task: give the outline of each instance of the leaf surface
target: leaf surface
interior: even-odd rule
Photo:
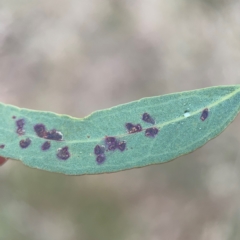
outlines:
[[[93,174],[112,172],[159,163],[164,163],[184,154],[190,153],[221,133],[233,120],[240,110],[240,85],[214,87],[142,99],[108,109],[95,112],[83,119],[74,118],[64,115],[59,115],[49,112],[44,112],[22,109],[10,105],[0,104],[0,115],[1,119],[0,132],[0,156],[18,160],[31,167],[70,175]]]

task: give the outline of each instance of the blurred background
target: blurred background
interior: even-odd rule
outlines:
[[[240,2],[236,0],[95,0],[88,1],[69,0],[0,0],[0,102],[38,110],[46,110],[78,117],[83,117],[96,110],[102,109],[146,97],[217,85],[240,84]],[[197,151],[166,164],[152,166],[110,174],[73,177],[31,169],[16,161],[9,161],[0,168],[0,240],[9,240],[160,240],[240,240],[240,131],[239,127],[240,116],[235,121],[219,136]]]

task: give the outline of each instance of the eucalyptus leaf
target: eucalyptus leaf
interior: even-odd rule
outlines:
[[[0,133],[0,156],[18,160],[31,167],[70,175],[93,174],[112,172],[159,163],[164,163],[184,154],[190,153],[221,133],[233,120],[240,110],[240,85],[220,86],[142,99],[105,110],[97,111],[82,119],[73,118],[65,115],[59,115],[49,112],[44,112],[22,109],[10,105],[0,104],[0,114],[1,120]]]

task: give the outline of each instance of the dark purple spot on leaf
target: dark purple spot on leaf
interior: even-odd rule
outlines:
[[[5,145],[3,144],[1,144],[0,147],[0,149],[4,149]]]
[[[140,124],[137,124],[135,125],[131,123],[126,123],[125,125],[128,131],[129,134],[134,133],[142,131],[142,128]]]
[[[150,137],[155,137],[158,133],[159,132],[158,128],[152,127],[154,128],[150,128],[146,129],[145,134],[145,136]]]
[[[34,129],[36,133],[39,137],[44,138],[46,135],[46,130],[45,125],[41,124],[36,124],[34,127]]]
[[[117,148],[118,142],[115,137],[105,137],[105,140],[108,150],[115,150]]]
[[[96,160],[98,164],[102,164],[104,162],[106,158],[104,154],[101,154],[97,156],[96,159]]]
[[[20,147],[23,148],[27,148],[31,143],[31,139],[29,138],[28,138],[21,140],[19,143]]]
[[[48,141],[47,141],[43,143],[41,147],[41,148],[43,151],[47,150],[51,147],[51,143]]]
[[[97,145],[96,145],[94,149],[94,153],[97,155],[103,154],[105,150],[103,146]]]
[[[12,119],[16,119],[16,116],[12,116]]]
[[[45,138],[47,139],[59,141],[62,140],[63,135],[59,132],[54,129],[52,130],[51,130],[46,133],[46,137]]]
[[[59,148],[57,151],[57,156],[59,159],[66,160],[70,157],[70,152],[69,154],[68,147],[66,146],[62,148]]]
[[[41,124],[36,124],[34,127],[34,129],[36,133],[39,137],[51,140],[61,141],[63,137],[62,133],[61,133],[55,129],[53,129],[49,131],[47,131],[45,125]]]
[[[25,119],[20,119],[16,121],[17,131],[15,131],[19,134],[17,135],[24,135],[25,131],[23,128],[24,128],[25,121],[23,120]]]
[[[145,113],[142,115],[142,120],[148,123],[155,124],[155,120],[149,115],[151,114]]]
[[[202,112],[200,119],[203,121],[207,118],[209,113],[208,108],[205,108]]]
[[[124,151],[126,147],[126,142],[124,141],[122,141],[118,143],[118,148],[120,151]]]

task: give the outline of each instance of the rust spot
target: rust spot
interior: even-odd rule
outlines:
[[[102,164],[104,162],[106,158],[104,154],[101,154],[97,156],[96,159],[96,160],[98,164]]]
[[[48,150],[51,146],[51,145],[50,141],[47,141],[43,143],[41,147],[42,150],[44,151]]]
[[[25,130],[23,129],[25,124],[25,123],[24,119],[20,119],[16,121],[17,131],[16,131],[18,135],[24,135],[25,134]]]
[[[117,148],[118,142],[116,138],[114,137],[105,137],[105,142],[107,146],[108,150],[115,150]]]
[[[120,151],[124,151],[126,147],[126,142],[124,141],[122,141],[118,143],[118,148]]]
[[[66,146],[62,148],[59,148],[57,151],[57,157],[62,160],[67,160],[70,156],[70,152],[69,154],[68,147]]]
[[[131,123],[126,123],[125,125],[126,129],[127,127],[128,133],[132,134],[130,133],[134,133],[142,131],[142,128],[140,124],[137,124],[135,125]]]
[[[205,108],[202,112],[200,119],[203,121],[205,121],[209,114],[209,112],[208,108]]]
[[[29,138],[28,138],[21,140],[19,143],[20,147],[23,148],[27,148],[31,143],[31,139]]]
[[[58,141],[62,140],[63,136],[62,133],[61,133],[58,131],[54,129],[52,130],[51,130],[47,132],[46,131],[46,136],[45,138],[50,140],[54,140]]]
[[[41,124],[36,124],[34,127],[34,129],[37,135],[41,138],[49,139],[50,140],[60,141],[64,138],[63,137],[62,133],[58,131],[55,129],[53,129],[49,131],[47,131],[45,125]]]
[[[44,138],[46,135],[46,130],[45,125],[41,124],[36,124],[34,127],[34,129],[36,133],[39,137]]]
[[[4,143],[3,145],[2,143],[0,146],[0,149],[4,149],[5,147]]]
[[[99,155],[104,153],[105,150],[103,146],[97,145],[96,145],[94,149],[94,151],[95,155]]]
[[[146,137],[155,137],[158,133],[159,132],[158,128],[152,127],[154,128],[150,128],[146,129],[145,134]]]
[[[151,114],[145,113],[142,115],[142,120],[148,123],[155,124],[155,120],[149,115]]]

